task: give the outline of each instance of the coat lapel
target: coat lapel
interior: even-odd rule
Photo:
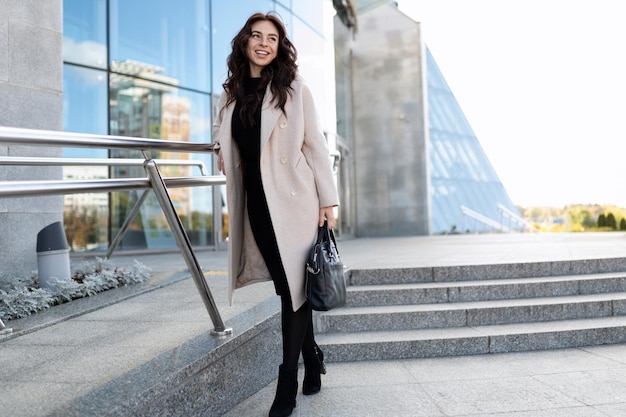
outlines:
[[[281,113],[281,110],[275,107],[275,103],[273,101],[273,96],[270,88],[270,84],[268,84],[262,105],[261,134],[261,141],[260,146],[262,150],[268,140]]]

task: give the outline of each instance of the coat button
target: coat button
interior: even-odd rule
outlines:
[[[292,190],[290,193],[291,196],[294,197],[298,194],[297,193],[295,190]]]
[[[283,122],[279,124],[281,125],[279,125],[281,129],[283,129],[287,126],[287,122],[283,121]]]
[[[283,165],[287,164],[288,161],[286,157],[281,157],[280,159],[280,163]]]

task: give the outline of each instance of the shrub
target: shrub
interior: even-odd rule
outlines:
[[[7,320],[24,317],[58,304],[76,299],[94,295],[103,291],[114,288],[143,282],[150,277],[150,269],[136,259],[131,267],[123,268],[112,266],[108,260],[96,257],[95,261],[87,261],[80,265],[72,275],[71,280],[54,280],[55,290],[39,288],[38,281],[36,274],[28,278],[13,278],[9,280],[2,280],[12,283],[0,289],[0,319]]]

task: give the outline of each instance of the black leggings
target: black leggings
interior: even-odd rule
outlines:
[[[312,311],[308,302],[305,302],[297,311],[293,312],[290,295],[281,295],[281,306],[283,350],[283,367],[286,369],[297,369],[300,352],[309,352],[313,350],[314,344],[314,339],[312,317]]]
[[[314,340],[312,320],[312,311],[308,302],[304,303],[297,311],[293,312],[289,287],[279,251],[266,202],[264,198],[260,198],[258,207],[249,206],[248,209],[254,237],[274,283],[276,292],[281,298],[281,316],[283,347],[283,365],[285,369],[295,369],[298,364],[300,352],[312,352],[314,345]]]

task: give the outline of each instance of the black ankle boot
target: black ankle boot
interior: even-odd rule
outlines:
[[[269,417],[286,417],[291,415],[296,405],[296,398],[298,385],[297,378],[298,369],[286,369],[280,364],[276,395],[269,413]]]
[[[312,350],[308,352],[303,352],[303,359],[305,367],[305,374],[303,384],[303,395],[312,395],[318,393],[321,389],[321,374],[326,374],[326,370],[324,362],[324,356],[322,351],[316,343]]]

